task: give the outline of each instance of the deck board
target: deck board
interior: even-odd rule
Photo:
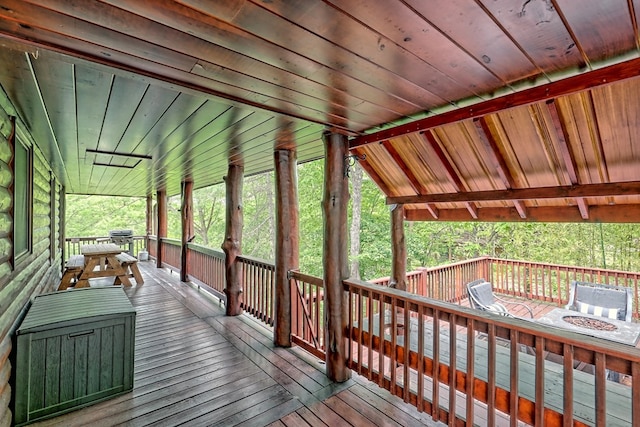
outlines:
[[[267,425],[292,427],[303,426],[382,425],[443,426],[396,397],[354,373],[353,378],[341,384],[330,382],[325,375],[323,362],[299,348],[278,348],[273,345],[270,332],[247,316],[226,317],[219,301],[197,287],[179,282],[179,276],[164,269],[156,269],[152,262],[139,262],[145,284],[131,286],[125,290],[137,312],[134,376],[134,389],[130,392],[79,410],[33,424],[33,426],[122,426],[181,425],[250,426],[259,427]]]

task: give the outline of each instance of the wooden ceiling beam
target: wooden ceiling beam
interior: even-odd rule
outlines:
[[[449,160],[444,150],[436,139],[431,131],[428,130],[422,133],[423,137],[433,149],[445,170],[449,181],[453,184],[456,189],[461,192],[467,190],[457,172]],[[472,218],[477,219],[477,208],[473,202],[467,202],[466,207]]]
[[[558,108],[555,100],[548,100],[545,104],[552,120],[552,124],[556,134],[560,153],[569,177],[571,185],[580,184],[577,173],[577,166],[573,155],[567,142],[567,132],[565,123]],[[585,198],[576,198],[576,199],[582,218],[586,220],[589,216],[589,208]]]
[[[516,209],[511,207],[495,208],[479,208],[477,221],[488,222],[545,222],[568,223],[640,223],[640,205],[600,205],[590,207],[590,216],[586,219],[582,217],[579,211],[575,206],[557,207],[529,207],[527,219],[521,218]],[[440,209],[438,221],[469,221],[467,209]],[[427,209],[405,209],[405,216],[407,221],[435,221]]]
[[[393,145],[389,140],[382,141],[382,145],[391,157],[398,167],[404,174],[410,183],[414,191],[418,194],[424,194],[428,192],[424,186],[420,182]]]
[[[627,61],[615,64],[535,87],[477,103],[471,106],[457,109],[379,131],[353,138],[350,142],[351,148],[394,138],[408,134],[427,130],[436,127],[478,117],[521,106],[527,105],[576,93],[601,86],[640,76],[640,58],[635,58]]]
[[[424,194],[429,192],[420,182],[393,145],[388,139],[382,142],[383,146],[392,158],[398,167],[406,176],[416,194]],[[431,204],[427,204],[427,208],[434,218],[434,219],[438,219],[438,208]]]
[[[497,171],[504,185],[507,189],[511,189],[517,187],[514,179],[504,158],[501,153],[497,142],[492,134],[485,117],[481,117],[473,120],[479,139],[489,155],[490,166],[496,168]],[[518,200],[513,200],[514,206],[523,220],[527,216],[525,204]]]
[[[590,184],[549,187],[545,187],[468,192],[444,193],[414,196],[388,197],[387,204],[409,204],[432,203],[461,203],[514,200],[555,199],[589,197],[635,196],[640,195],[640,181],[633,181],[629,182]]]

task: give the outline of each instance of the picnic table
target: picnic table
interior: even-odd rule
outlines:
[[[82,273],[79,278],[76,288],[89,287],[89,279],[108,277],[113,277],[118,279],[117,281],[125,286],[131,286],[128,273],[116,257],[122,252],[120,247],[111,243],[106,243],[102,244],[92,244],[82,245],[81,251],[85,258],[85,266]]]

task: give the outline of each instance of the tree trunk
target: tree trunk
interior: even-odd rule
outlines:
[[[360,240],[361,215],[362,199],[362,188],[363,172],[361,167],[357,163],[354,167],[351,177],[352,189],[352,219],[350,231],[350,257],[351,261],[350,268],[350,277],[360,279],[359,263],[360,247],[361,247]]]
[[[192,195],[193,191],[193,181],[185,181],[182,183],[181,206],[181,264],[180,277],[182,282],[189,282],[188,272],[189,258],[188,244],[194,236],[193,225],[193,199]]]
[[[225,254],[226,280],[226,286],[224,292],[226,296],[226,316],[235,316],[243,313],[241,308],[243,291],[241,278],[242,274],[242,266],[236,262],[236,257],[241,254],[241,246],[243,219],[242,200],[243,167],[235,165],[229,165],[228,174],[225,178],[226,186],[226,218],[225,239],[222,245],[222,248]]]
[[[347,208],[349,196],[347,179],[344,173],[344,166],[348,143],[347,138],[343,135],[325,133],[324,137],[325,147],[325,179],[323,205],[324,236],[323,255],[325,293],[324,297],[325,319],[326,355],[326,373],[329,379],[339,382],[347,381],[351,376],[351,372],[347,365],[347,340],[346,333],[348,313],[347,308],[348,297],[344,290],[343,282],[348,276],[347,247]]]
[[[292,319],[298,319],[298,306],[293,287],[287,273],[299,267],[299,210],[297,196],[296,161],[296,154],[294,150],[282,149],[277,149],[274,153],[276,175],[276,212],[275,219],[276,223],[275,254],[276,263],[275,270],[275,309],[274,344],[278,346],[291,347]]]

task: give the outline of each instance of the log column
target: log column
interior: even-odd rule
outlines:
[[[153,228],[153,199],[151,195],[146,196],[146,236],[152,235],[154,231]]]
[[[348,142],[346,136],[337,134],[324,133],[325,161],[323,211],[324,235],[323,250],[325,326],[326,348],[326,373],[329,379],[339,382],[347,381],[351,376],[351,372],[347,365],[348,356],[346,330],[348,315],[348,296],[344,290],[343,281],[349,274],[347,258],[347,208],[349,196],[348,187],[348,181],[345,175],[345,163],[348,152]]]
[[[400,204],[391,205],[391,230],[392,262],[390,287],[405,291],[407,290],[406,271],[406,265],[407,253],[404,229],[404,206]],[[395,314],[396,318],[396,332],[398,336],[404,335],[405,329],[404,310],[398,307]]]
[[[157,193],[157,225],[158,223],[157,237],[156,260],[157,268],[162,268],[162,244],[161,240],[167,236],[167,199],[165,190],[158,190]]]
[[[189,258],[188,243],[194,238],[193,215],[193,204],[192,200],[193,186],[193,182],[189,180],[182,182],[181,201],[181,261],[180,278],[182,282],[189,282],[188,272]]]
[[[242,271],[241,265],[236,262],[236,257],[241,254],[241,244],[243,220],[242,201],[243,167],[236,165],[229,165],[227,177],[225,177],[226,189],[226,218],[225,239],[222,245],[222,248],[225,254],[226,280],[226,286],[224,290],[226,297],[226,316],[235,316],[242,313],[241,305],[243,292],[241,275]]]
[[[299,214],[296,167],[296,152],[294,148],[291,133],[287,128],[278,135],[277,147],[274,153],[275,166],[276,194],[275,283],[275,302],[274,344],[278,346],[291,347],[292,319],[297,319],[296,289],[289,279],[288,272],[299,268]]]
[[[404,206],[400,204],[391,206],[391,231],[392,257],[391,280],[391,286],[400,290],[406,291],[407,286],[406,279],[406,267],[407,253],[404,229]]]

